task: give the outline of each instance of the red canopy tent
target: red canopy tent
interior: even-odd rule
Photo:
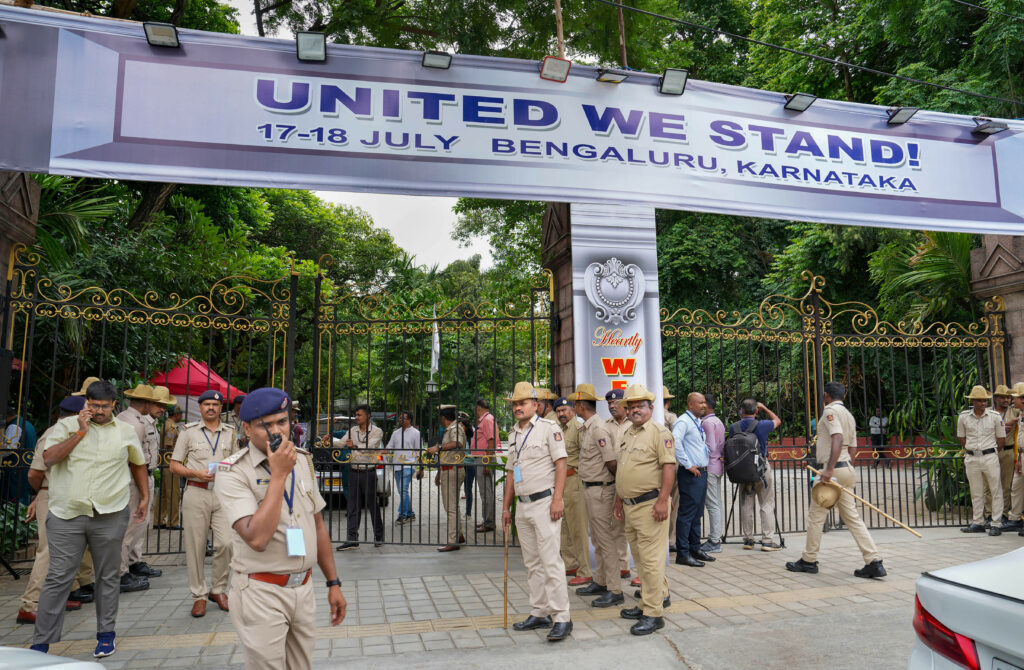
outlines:
[[[194,359],[184,358],[179,361],[178,366],[165,373],[158,373],[150,380],[153,385],[162,385],[168,387],[171,394],[179,396],[198,396],[208,389],[218,390],[230,399],[242,394],[241,390],[230,384],[205,364]]]

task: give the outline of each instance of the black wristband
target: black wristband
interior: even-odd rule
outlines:
[[[339,579],[335,578],[337,579],[327,580],[326,583],[326,587],[338,586],[340,588],[341,583]]]

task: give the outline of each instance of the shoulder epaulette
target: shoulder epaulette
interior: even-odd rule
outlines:
[[[556,422],[551,420],[544,417],[538,417],[538,423],[543,422],[552,425],[559,426]]]
[[[219,462],[223,465],[230,466],[238,462],[239,459],[245,455],[248,452],[249,448],[248,446],[243,448]]]
[[[196,420],[198,421],[189,422],[184,425],[185,429],[196,427],[200,425],[202,423],[201,420]]]

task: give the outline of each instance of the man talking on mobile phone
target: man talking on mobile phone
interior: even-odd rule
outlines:
[[[311,669],[316,624],[312,574],[313,563],[317,563],[326,579],[332,626],[340,625],[345,616],[347,604],[338,579],[330,539],[320,513],[326,505],[316,485],[311,455],[291,443],[290,397],[278,388],[260,388],[247,395],[238,414],[250,444],[218,465],[216,492],[223,512],[234,531],[231,565],[230,615],[245,653],[247,670]]]

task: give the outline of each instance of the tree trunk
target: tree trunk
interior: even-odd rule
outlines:
[[[178,187],[178,184],[158,183],[146,183],[142,189],[142,198],[132,215],[128,225],[130,229],[139,230],[151,217],[164,209],[171,197]]]
[[[176,0],[174,9],[169,22],[176,26],[179,26],[183,18],[184,13],[188,5],[188,0]]]
[[[111,14],[113,18],[129,19],[136,5],[136,0],[115,0]]]

